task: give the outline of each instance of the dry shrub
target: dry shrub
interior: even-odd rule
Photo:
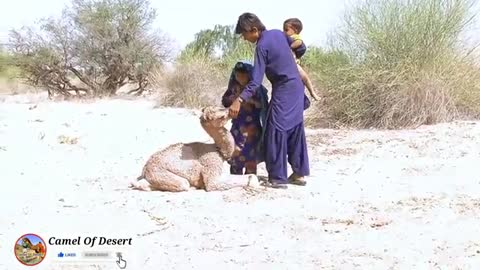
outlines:
[[[455,72],[451,72],[450,81],[455,90],[453,94],[459,114],[457,115],[461,118],[476,119],[480,118],[480,67],[474,63],[467,63],[463,62],[449,68]]]
[[[421,73],[411,79],[397,74],[375,74],[373,80],[370,84],[365,85],[366,89],[365,104],[371,105],[364,108],[364,114],[358,118],[360,126],[371,126],[385,128],[415,127],[422,124],[430,124],[452,120],[456,115],[456,111],[455,103],[451,95],[452,89],[447,82],[435,76]]]
[[[469,0],[365,0],[357,4],[346,14],[343,27],[339,28],[331,40],[331,53],[317,52],[317,60],[309,63],[317,72],[312,77],[321,82],[326,98],[324,106],[313,106],[312,111],[322,111],[335,126],[347,126],[365,128],[411,128],[424,124],[432,124],[449,121],[465,116],[472,117],[480,115],[480,71],[470,50],[462,41],[462,35],[471,25],[473,1]],[[319,114],[310,113],[310,122],[320,121]]]
[[[61,135],[57,137],[57,140],[59,144],[66,144],[73,145],[78,143],[79,138],[75,137],[72,137],[64,135]]]
[[[331,127],[384,128],[390,129],[413,128],[425,124],[432,124],[451,121],[460,118],[480,116],[480,70],[462,63],[457,64],[453,62],[443,70],[411,70],[407,68],[392,70],[375,70],[365,67],[361,68],[351,67],[338,70],[338,74],[327,81],[324,91],[326,97],[324,102],[318,105],[314,104],[307,114],[307,124],[311,126]]]
[[[227,86],[228,77],[226,76],[224,71],[220,70],[211,60],[207,59],[198,58],[182,62],[176,64],[173,70],[157,74],[155,83],[159,91],[159,105],[166,106],[193,108],[200,108],[204,106],[215,104],[220,104],[221,97]]]

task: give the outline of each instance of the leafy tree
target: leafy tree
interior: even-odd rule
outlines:
[[[235,35],[234,30],[234,26],[230,25],[216,25],[211,29],[203,30],[195,34],[195,39],[185,47],[179,58],[180,61],[187,61],[193,58],[208,58],[216,60],[225,60],[245,58],[252,58],[253,45]]]
[[[169,57],[169,39],[159,31],[152,29],[152,24],[156,17],[156,12],[150,5],[149,0],[73,0],[72,6],[63,10],[61,18],[51,18],[39,20],[39,28],[29,27],[24,27],[19,30],[12,30],[10,36],[16,65],[22,70],[22,75],[30,85],[45,87],[51,96],[55,94],[70,96],[74,94],[96,96],[115,95],[119,88],[129,83],[138,85],[130,93],[141,94],[149,84],[149,74],[152,69],[163,64]]]

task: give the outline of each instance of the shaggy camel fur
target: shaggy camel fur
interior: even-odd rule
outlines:
[[[212,107],[207,107],[202,110],[200,118],[200,123],[203,128],[214,141],[214,143],[204,143],[198,142],[173,144],[153,154],[148,160],[143,168],[142,175],[137,178],[137,182],[131,183],[131,187],[138,190],[149,191],[155,190],[175,192],[186,191],[193,189],[204,189],[207,191],[214,191],[225,190],[237,187],[255,187],[259,186],[257,175],[233,175],[223,170],[224,162],[231,158],[235,149],[235,145],[233,137],[229,131],[224,126],[230,119],[228,115],[228,110]]]

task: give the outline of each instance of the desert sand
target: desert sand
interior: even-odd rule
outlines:
[[[74,263],[73,259],[57,258],[57,252],[121,251],[128,264],[126,269],[304,269],[480,269],[480,122],[463,121],[420,127],[414,130],[387,131],[369,130],[307,130],[312,174],[306,187],[290,186],[288,190],[276,190],[261,188],[257,190],[235,189],[223,192],[192,191],[180,193],[130,191],[127,184],[138,176],[146,160],[154,151],[175,142],[210,141],[198,122],[199,111],[170,108],[155,108],[155,101],[149,98],[117,99],[77,102],[54,102],[33,94],[0,97],[0,170],[2,206],[0,212],[0,269],[24,269],[13,255],[15,240],[25,233],[36,233],[46,241],[53,236],[57,238],[99,236],[118,238],[133,238],[132,247],[47,246],[47,257],[34,269],[118,269],[114,262],[93,261]],[[259,175],[266,175],[263,163]]]

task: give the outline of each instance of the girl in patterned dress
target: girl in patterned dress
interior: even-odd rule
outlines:
[[[230,162],[230,174],[257,174],[257,164],[264,161],[263,144],[264,125],[266,118],[266,114],[268,103],[268,97],[267,90],[264,86],[260,86],[252,98],[242,104],[237,118],[232,119],[232,123],[231,132],[234,138],[236,146],[234,153]],[[228,108],[232,103],[240,94],[245,86],[250,80],[251,72],[253,69],[253,65],[246,61],[238,61],[232,71],[227,89],[222,98],[222,103],[224,107]]]

